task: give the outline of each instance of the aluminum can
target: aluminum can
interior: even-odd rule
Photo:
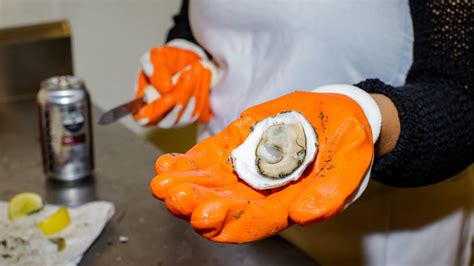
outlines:
[[[65,181],[71,181],[81,179],[90,176],[94,167],[93,146],[93,139],[91,121],[91,111],[90,98],[84,83],[80,78],[72,76],[57,76],[45,80],[41,83],[41,87],[37,95],[37,100],[39,112],[40,137],[42,150],[43,168],[45,174],[51,179]]]

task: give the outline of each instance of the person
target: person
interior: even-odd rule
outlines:
[[[142,57],[136,97],[146,95],[150,103],[133,115],[139,124],[167,128],[200,122],[200,142],[185,155],[164,155],[157,160],[157,175],[151,185],[154,195],[163,200],[173,214],[189,220],[198,233],[212,240],[224,242],[242,242],[251,241],[278,233],[323,264],[410,265],[468,265],[472,232],[474,128],[473,59],[474,4],[470,1],[331,1],[234,1],[184,0],[171,28],[166,45],[153,48]],[[315,126],[320,144],[316,162],[303,178],[283,188],[260,191],[237,179],[227,159],[232,150],[243,143],[256,123],[288,108],[300,111]],[[316,173],[323,157],[331,152],[344,155],[332,167],[337,174]],[[348,140],[337,147],[321,142],[322,137]],[[322,132],[319,127],[337,128],[349,124],[342,132]],[[288,202],[279,195],[295,190]],[[230,183],[234,190],[221,189]],[[369,185],[366,179],[371,171]]]

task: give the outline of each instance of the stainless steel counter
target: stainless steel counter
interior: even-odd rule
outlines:
[[[33,101],[0,105],[0,200],[6,200],[18,192],[30,191],[39,193],[50,203],[68,203],[74,205],[89,200],[106,200],[115,203],[116,213],[103,232],[85,255],[81,265],[314,265],[310,258],[280,238],[276,237],[248,244],[235,245],[214,243],[202,238],[194,232],[189,224],[169,214],[163,204],[150,195],[148,184],[154,173],[154,162],[159,153],[157,149],[118,124],[103,127],[98,125],[94,126],[96,167],[93,178],[73,185],[63,185],[46,181],[42,171],[36,108]],[[119,243],[119,236],[128,236],[128,243]],[[99,111],[94,109],[94,118],[98,117]]]

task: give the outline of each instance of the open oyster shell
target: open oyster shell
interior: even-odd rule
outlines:
[[[314,159],[317,152],[317,135],[311,123],[300,113],[296,111],[287,111],[265,119],[258,122],[254,125],[252,131],[244,142],[232,151],[231,156],[233,166],[239,177],[252,187],[259,190],[275,188],[282,186],[299,179],[306,168]]]

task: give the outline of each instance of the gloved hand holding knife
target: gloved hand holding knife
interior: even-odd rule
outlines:
[[[185,40],[176,39],[163,46],[152,48],[141,57],[141,69],[137,77],[135,100],[104,113],[98,123],[107,124],[116,120],[131,111],[135,120],[142,126],[154,125],[165,128],[185,126],[197,121],[206,122],[212,117],[209,101],[209,89],[218,81],[218,68],[208,58],[205,52],[198,46]],[[118,110],[120,114],[113,113]]]

